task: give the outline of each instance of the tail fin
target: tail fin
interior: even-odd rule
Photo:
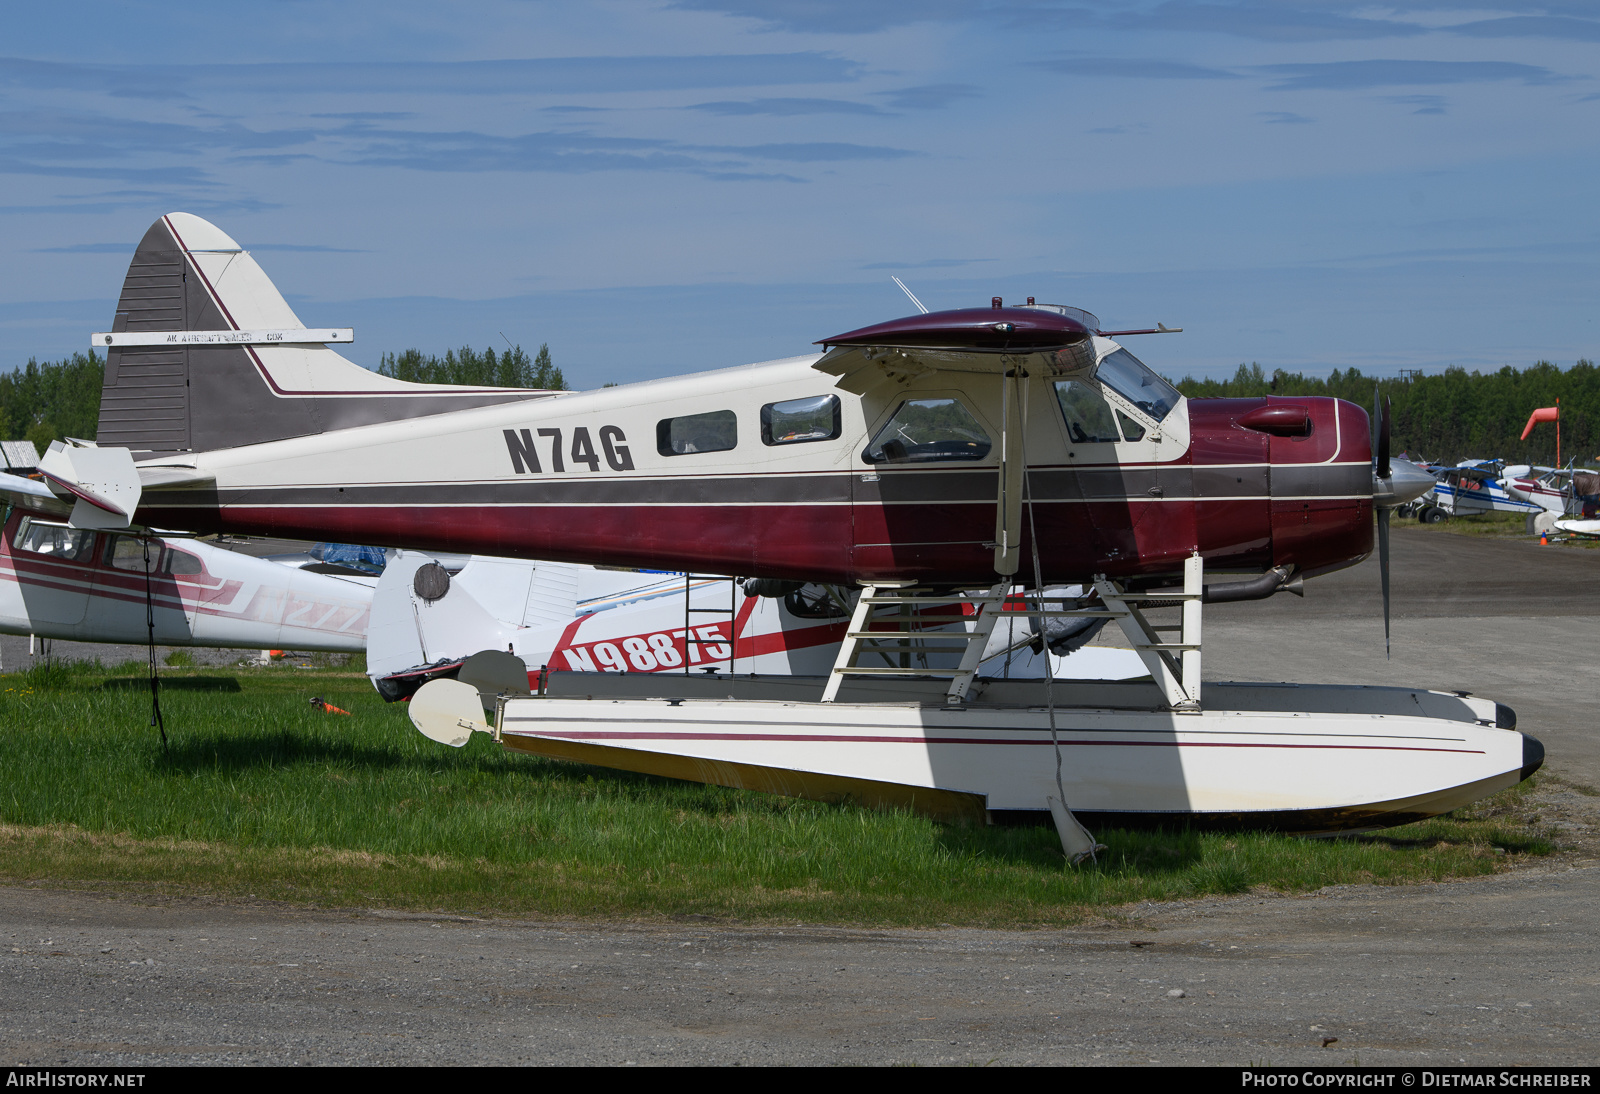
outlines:
[[[435,588],[419,587],[416,571],[432,564],[443,573],[429,555],[405,550],[389,562],[375,587],[367,636],[367,669],[374,679],[446,658],[458,658],[483,649],[503,649],[513,639],[518,626],[499,620],[455,580],[446,578]]]
[[[97,438],[100,445],[128,447],[139,456],[219,449],[540,396],[546,392],[414,384],[377,375],[318,343],[269,345],[195,345],[108,349]],[[214,225],[188,213],[170,213],[154,223],[140,241],[127,274],[111,331],[118,333],[216,330],[305,329],[303,324],[250,254]]]

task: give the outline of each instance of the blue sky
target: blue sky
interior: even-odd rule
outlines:
[[[889,278],[897,273],[934,309],[1028,296],[1094,310],[1112,327],[1168,323],[1187,333],[1137,342],[1136,352],[1168,375],[1227,375],[1242,360],[1299,370],[1485,367],[1600,356],[1596,326],[1600,87],[1600,2],[1489,7],[1439,0],[1410,4],[924,0],[679,0],[619,3],[202,3],[90,2],[9,10],[0,74],[0,364],[67,355],[108,323],[133,244],[157,215],[179,209],[206,216],[251,248],[308,324],[357,327],[353,358],[372,366],[385,350],[546,341],[574,384],[635,380],[804,352],[813,340],[911,310]]]

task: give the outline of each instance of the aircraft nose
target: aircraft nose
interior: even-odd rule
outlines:
[[[1393,459],[1390,466],[1391,476],[1387,481],[1374,478],[1374,502],[1382,508],[1394,508],[1416,499],[1434,487],[1436,481],[1430,473],[1409,461]]]

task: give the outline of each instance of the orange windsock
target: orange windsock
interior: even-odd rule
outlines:
[[[1531,431],[1538,422],[1559,422],[1559,407],[1536,408],[1532,413],[1521,435],[1521,440],[1526,440]]]

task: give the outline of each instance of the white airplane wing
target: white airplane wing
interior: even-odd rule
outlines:
[[[34,512],[65,520],[70,514],[74,506],[61,500],[42,482],[9,473],[0,472],[0,493],[11,505]]]
[[[885,380],[904,382],[931,371],[1000,374],[1014,370],[1024,357],[1033,366],[1056,376],[1089,371],[1096,361],[1093,339],[1100,334],[1097,317],[1077,309],[1051,306],[1002,307],[998,297],[993,307],[921,314],[871,326],[821,340],[826,352],[812,365],[816,370],[838,377],[839,387],[859,394]]]

